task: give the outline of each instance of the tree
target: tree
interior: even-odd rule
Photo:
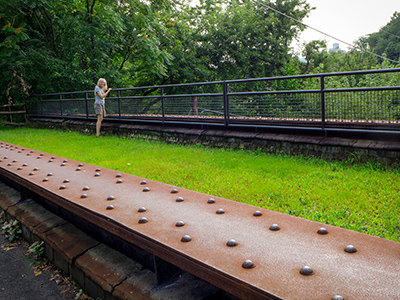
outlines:
[[[16,74],[29,86],[28,94],[92,89],[98,77],[106,77],[113,86],[132,86],[138,78],[155,77],[164,77],[172,57],[161,48],[161,39],[167,40],[170,30],[162,19],[160,12],[171,9],[170,2],[163,0],[148,2],[133,0],[114,1],[110,0],[61,0],[3,0],[0,4],[1,17],[0,22],[0,66],[1,70],[0,83],[7,88],[0,91],[0,101],[4,102],[6,89],[11,86]],[[12,97],[16,101],[24,99],[15,87]]]
[[[381,55],[386,54],[389,59],[396,61],[400,60],[400,12],[395,12],[391,18],[391,21],[379,30],[379,32],[371,34],[367,40],[373,52]]]

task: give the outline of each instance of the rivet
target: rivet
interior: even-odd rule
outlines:
[[[45,154],[41,153],[40,156],[43,156]]]
[[[171,193],[178,193],[178,190],[177,189],[173,189],[172,188]]]
[[[53,174],[52,173],[48,173],[47,176],[53,176]]]
[[[185,235],[181,238],[181,242],[190,242],[192,239],[189,235]]]
[[[29,175],[34,175],[34,172],[30,172]]]
[[[272,224],[269,229],[272,231],[276,231],[280,230],[280,227],[276,224]]]
[[[16,146],[15,145],[15,149],[18,149],[20,147]]]
[[[147,209],[144,207],[140,207],[138,210],[138,212],[145,212]]]
[[[59,166],[65,166],[67,164],[63,163]]]
[[[328,230],[327,229],[322,227],[323,228],[321,228],[316,232],[319,234],[323,235],[328,234]]]
[[[55,156],[52,156],[51,159],[55,159]]]
[[[114,206],[112,205],[108,205],[106,209],[109,210],[115,209],[114,208]]]
[[[8,163],[7,166],[12,166],[12,163]]]
[[[87,186],[83,187],[83,190],[85,191],[91,189]]]
[[[97,169],[94,171],[98,172],[102,170],[100,168],[95,168]]]
[[[30,153],[25,154],[28,156],[30,156]]]
[[[111,196],[108,197],[107,200],[114,200],[115,198],[115,197],[111,195]]]
[[[96,177],[100,176],[100,173],[95,173],[94,177],[95,176]]]
[[[14,163],[18,161],[16,160],[11,161]]]
[[[79,162],[78,167],[82,167],[83,165],[84,164],[80,163]]]
[[[63,161],[64,163],[68,162],[65,158]]]
[[[63,190],[61,189],[66,189],[66,186],[65,185],[61,185],[59,188],[59,189]]]
[[[87,198],[87,194],[82,194],[80,198]]]
[[[151,190],[147,187],[146,186],[143,190],[143,192],[147,192]]]
[[[139,184],[144,185],[147,183],[144,179],[142,182],[141,180],[141,183]]]
[[[342,296],[338,295],[335,295],[335,296],[330,299],[332,300],[345,300]]]
[[[181,197],[178,197],[176,200],[176,202],[182,202],[185,200]]]
[[[66,179],[62,182],[65,183],[69,183],[69,179]]]
[[[231,239],[225,244],[229,247],[233,247],[238,245],[237,241],[233,239]]]
[[[18,153],[21,153],[23,151],[19,150]]]
[[[44,178],[43,181],[43,182],[47,182],[48,180],[48,178]]]
[[[212,198],[210,198],[207,202],[207,203],[212,204],[216,203],[214,202],[216,201]]]
[[[224,210],[220,208],[221,209],[219,209],[215,212],[218,214],[223,214],[226,212]]]
[[[186,224],[182,221],[178,221],[175,225],[177,227],[181,227],[185,225]]]
[[[253,216],[257,216],[255,217],[260,216],[263,214],[259,211],[255,211],[253,215]]]
[[[33,149],[32,151],[31,149],[30,153],[34,153]]]
[[[123,176],[121,174],[117,174],[116,177],[119,178]]]
[[[35,171],[39,170],[40,169],[36,167],[32,170]]]
[[[25,163],[21,166],[27,166],[27,164]]]
[[[49,160],[47,161],[49,162],[53,162],[53,160],[51,159]]]
[[[23,151],[26,149],[24,148],[20,149]]]
[[[117,183],[121,183],[124,182],[120,179],[119,179],[115,182]]]
[[[17,170],[22,170],[22,168],[20,167],[18,167]]]
[[[9,147],[6,147],[6,149],[9,149]]]
[[[349,245],[345,247],[344,251],[348,253],[353,253],[357,252],[357,250],[353,245]]]
[[[37,159],[41,159],[40,155],[39,157],[38,155]]]
[[[4,160],[0,159],[0,163],[1,162]]]
[[[300,274],[308,276],[309,275],[313,275],[314,273],[314,272],[311,267],[307,266],[305,266],[300,269]]]
[[[4,159],[8,159],[7,155],[6,157],[5,155]]]
[[[80,171],[82,169],[78,167],[77,169],[76,167],[76,171]]]
[[[148,222],[148,219],[145,217],[141,217],[143,218],[140,218],[138,222],[139,224],[143,224]]]
[[[242,267],[246,269],[250,269],[255,267],[254,263],[250,260],[245,260],[242,265]]]

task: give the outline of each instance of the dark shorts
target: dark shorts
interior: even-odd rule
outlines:
[[[104,117],[106,116],[106,112],[104,106],[100,104],[94,104],[94,107],[96,115],[102,115]]]

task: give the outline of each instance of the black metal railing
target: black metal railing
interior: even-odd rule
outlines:
[[[244,126],[315,129],[330,130],[330,129],[400,131],[400,69],[387,69],[349,72],[316,74],[235,80],[126,88],[113,89],[106,101],[107,119],[122,121],[204,124],[227,126]],[[94,98],[94,91],[79,91],[38,95],[28,110],[28,116],[37,116],[92,119],[96,117],[93,106]]]

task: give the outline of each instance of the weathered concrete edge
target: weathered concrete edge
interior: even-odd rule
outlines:
[[[393,141],[357,139],[289,134],[266,133],[208,129],[172,127],[167,127],[152,125],[141,125],[118,123],[111,123],[103,122],[102,131],[111,134],[130,137],[137,137],[152,140],[157,140],[170,143],[193,144],[200,144],[213,147],[255,150],[260,148],[263,152],[296,155],[304,155],[339,160],[346,160],[350,159],[362,162],[375,162],[394,167],[400,166],[400,142]],[[29,126],[36,128],[50,128],[74,130],[90,133],[95,131],[95,122],[88,120],[72,120],[37,118],[30,118]]]
[[[0,182],[0,212],[4,210],[7,220],[18,220],[21,225],[23,238],[29,243],[44,241],[44,254],[47,259],[73,278],[86,293],[95,299],[107,300],[124,299],[201,299],[205,296],[209,296],[219,293],[218,289],[189,274],[185,273],[173,282],[166,282],[166,284],[158,285],[156,275],[136,262],[117,251],[93,239],[71,224],[50,212],[31,199],[21,200],[20,193]],[[202,296],[192,290],[203,290]]]

